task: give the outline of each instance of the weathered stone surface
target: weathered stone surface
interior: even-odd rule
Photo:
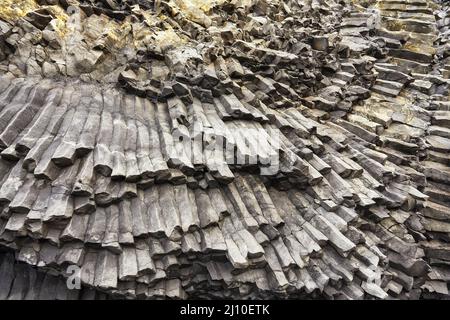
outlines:
[[[19,13],[0,10],[0,285],[0,299],[130,298],[134,299],[239,298],[405,299],[448,298],[449,268],[450,147],[448,18],[450,6],[437,0],[317,1],[278,1],[210,2],[113,0],[69,2],[63,1],[41,0]],[[65,287],[67,265],[81,266],[82,289],[71,293]]]

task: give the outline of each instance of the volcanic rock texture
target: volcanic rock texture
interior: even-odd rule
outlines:
[[[218,1],[196,0],[79,0],[0,0],[0,299],[101,299],[190,298],[447,299],[450,280],[450,5],[444,1],[420,0],[222,0]],[[80,267],[81,289],[71,290],[67,287],[68,267]],[[220,140],[225,148],[213,148]]]

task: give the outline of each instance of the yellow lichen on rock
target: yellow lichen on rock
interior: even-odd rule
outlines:
[[[406,44],[405,42],[404,48],[410,51],[418,53],[422,53],[426,54],[433,55],[436,53],[436,48],[433,47],[433,46],[422,41],[417,40],[413,39],[410,39]]]
[[[197,9],[199,9],[206,13],[210,11],[215,5],[218,5],[224,2],[224,0],[179,0],[177,1],[176,1],[180,8],[186,10],[191,11]]]
[[[27,13],[37,9],[40,6],[33,0],[0,0],[0,18],[7,21],[13,21],[18,19],[26,15]]]
[[[54,17],[55,17],[54,28],[56,32],[58,32],[61,37],[64,37],[67,33],[67,22],[69,17],[65,11],[60,7],[55,5],[51,5],[53,6],[45,6],[46,9],[51,12]]]
[[[167,29],[169,30],[160,31],[156,33],[155,41],[157,45],[162,47],[167,46],[178,46],[183,44],[187,41],[183,39],[178,36],[173,29]]]
[[[121,49],[129,45],[129,36],[132,35],[132,24],[127,20],[120,22],[108,18],[107,16],[101,15],[100,17],[96,17],[99,28],[94,34],[94,32],[90,33],[86,32],[86,35],[93,39],[97,39],[102,38],[104,41],[104,43],[109,50]],[[92,16],[88,19],[93,19],[94,17]]]
[[[66,31],[66,23],[68,19],[67,13],[60,7],[55,5],[45,6],[41,6],[37,4],[35,0],[22,0],[18,1],[12,0],[0,0],[0,18],[4,20],[12,22],[27,15],[28,13],[38,9],[43,8],[47,9],[55,18],[53,25],[54,29],[62,36],[64,36]]]
[[[217,5],[222,4],[225,0],[171,0],[170,5],[172,6],[173,14],[176,14],[176,12],[180,12],[188,19],[195,22],[207,27],[211,26],[211,21],[208,14],[213,7]]]

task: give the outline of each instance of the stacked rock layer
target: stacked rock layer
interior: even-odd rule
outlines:
[[[189,298],[392,299],[447,299],[450,280],[450,48],[449,35],[450,7],[443,2],[427,0],[339,1],[325,0],[118,1],[28,0],[18,4],[0,0],[0,299],[185,299]],[[78,268],[81,286],[73,291],[67,287],[73,267]]]

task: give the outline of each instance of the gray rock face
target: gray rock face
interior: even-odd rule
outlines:
[[[0,16],[0,299],[211,298],[448,299],[450,248],[450,185],[449,154],[450,144],[448,24],[450,6],[436,0],[351,2],[325,1],[229,1],[199,8],[181,1],[82,1],[70,2],[45,0],[20,17]],[[79,267],[81,290],[67,289],[68,266]]]

